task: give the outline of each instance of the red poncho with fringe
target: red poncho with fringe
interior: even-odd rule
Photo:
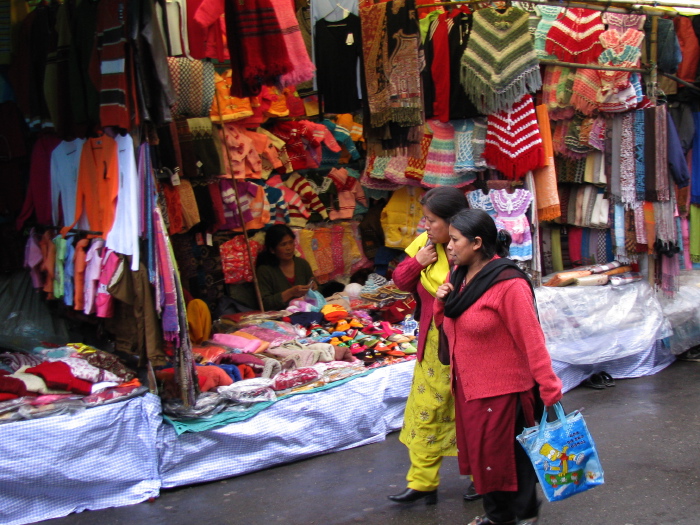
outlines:
[[[600,12],[582,8],[572,8],[564,11],[552,25],[547,35],[545,46],[546,53],[555,55],[559,60],[581,64],[596,63],[603,49],[599,36],[605,31]]]
[[[523,96],[510,110],[496,113],[488,116],[487,123],[486,144],[483,156],[489,166],[493,167],[500,171],[509,179],[515,180],[520,179],[529,171],[545,165],[545,154],[532,97],[528,94]]]

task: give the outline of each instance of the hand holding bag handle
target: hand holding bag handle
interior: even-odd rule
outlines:
[[[539,428],[538,436],[538,440],[544,441],[545,437],[545,431],[547,427],[549,411],[552,408],[563,429],[567,425],[566,415],[564,409],[560,402],[556,402],[553,406],[549,407],[546,406],[542,416],[541,422]]]

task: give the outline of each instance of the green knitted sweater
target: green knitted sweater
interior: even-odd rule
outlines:
[[[526,93],[537,91],[542,85],[538,59],[528,27],[528,13],[516,7],[510,7],[503,14],[492,8],[480,9],[474,13],[472,27],[468,45],[461,60],[461,82],[467,94],[475,105],[482,113],[489,114],[507,110]]]

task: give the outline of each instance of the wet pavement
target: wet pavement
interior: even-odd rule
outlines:
[[[398,433],[392,433],[382,442],[285,465],[226,480],[164,491],[156,501],[132,506],[85,512],[42,522],[46,525],[166,525],[272,525],[277,523],[292,525],[316,524],[419,525],[466,524],[483,510],[480,502],[464,502],[461,497],[467,482],[459,477],[456,458],[446,458],[442,468],[438,505],[428,507],[421,501],[407,506],[391,503],[385,496],[403,490],[408,462],[406,449],[398,440]],[[700,363],[678,361],[654,376],[615,381],[617,386],[600,390],[579,387],[564,395],[563,403],[567,411],[582,407],[590,430],[596,441],[605,473],[606,484],[562,502],[544,503],[538,525],[700,525]]]

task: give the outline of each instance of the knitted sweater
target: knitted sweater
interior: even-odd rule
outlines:
[[[462,58],[461,83],[475,105],[483,113],[492,113],[505,110],[527,93],[539,90],[541,86],[541,79],[538,59],[528,27],[528,12],[512,6],[502,14],[494,9],[482,9],[473,14],[473,23],[468,45]]]
[[[489,116],[487,121],[486,144],[483,155],[487,163],[502,172],[507,178],[516,179],[523,177],[528,171],[543,166],[545,161],[543,145],[531,95],[526,95],[508,111],[503,111]]]
[[[550,29],[564,8],[557,6],[551,6],[539,5],[535,7],[536,12],[540,13],[541,17],[535,32],[534,44],[537,55],[542,58],[557,58],[553,55],[548,54],[545,50],[545,46],[548,34]]]
[[[567,9],[563,15],[553,23],[547,35],[547,41],[545,45],[545,51],[556,56],[563,61],[573,62],[582,64],[595,62],[602,51],[602,47],[599,38],[605,27],[602,23],[601,12],[580,8]]]
[[[499,282],[488,290],[464,313],[456,319],[444,317],[444,303],[435,300],[434,311],[436,325],[442,325],[449,342],[452,366],[456,368],[467,401],[529,390],[537,383],[540,388],[540,395],[545,404],[550,406],[558,399],[563,385],[552,369],[551,359],[545,344],[545,339],[534,309],[532,293],[527,283],[522,278]]]
[[[443,123],[436,119],[430,119],[427,124],[433,136],[428,152],[422,182],[425,187],[433,187],[449,185],[454,177],[455,149],[455,142],[454,144],[455,133],[454,128],[451,122]]]

